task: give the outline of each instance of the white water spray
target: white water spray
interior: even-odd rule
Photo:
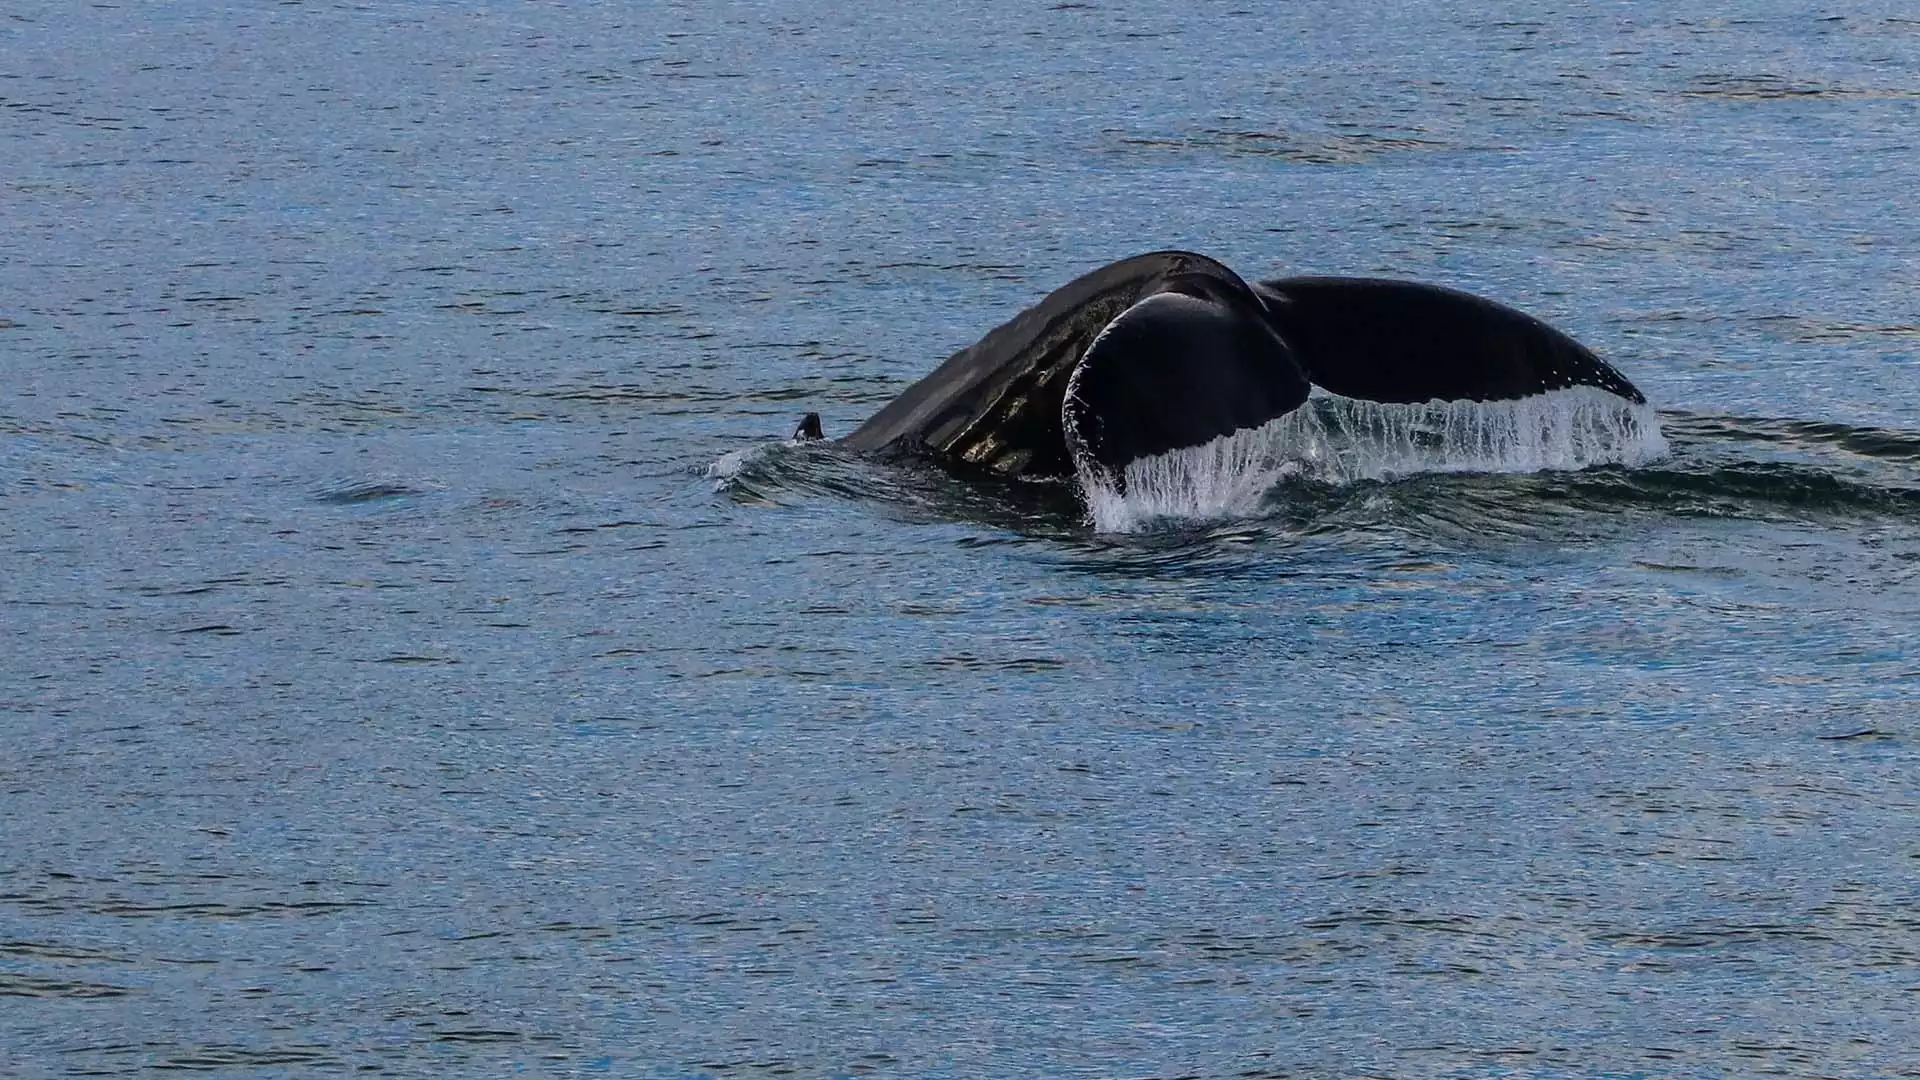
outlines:
[[[727,451],[705,468],[704,474],[706,478],[714,481],[717,490],[738,476],[752,461],[764,457],[768,452],[768,446],[773,444],[764,444]]]
[[[1124,493],[1079,462],[1077,471],[1093,525],[1101,532],[1128,532],[1156,519],[1210,519],[1253,515],[1274,486],[1289,479],[1336,484],[1393,478],[1415,473],[1514,473],[1577,469],[1606,464],[1639,465],[1666,454],[1656,410],[1592,387],[1571,387],[1508,402],[1435,401],[1419,404],[1381,404],[1316,392],[1305,406],[1258,428],[1239,431],[1204,444],[1134,461],[1125,466]]]

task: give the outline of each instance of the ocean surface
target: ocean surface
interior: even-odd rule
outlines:
[[[9,1],[0,12],[0,1076],[1229,1077],[1920,1077],[1920,20],[1909,1],[1596,4],[985,0],[975,4]],[[1393,275],[1468,289],[1538,314],[1606,356],[1658,409],[1632,446],[1580,469],[1533,446],[1485,461],[1438,436],[1346,447],[1347,472],[1213,477],[1230,496],[1100,510],[1072,484],[989,485],[786,439],[806,410],[841,435],[942,359],[1084,270],[1164,246],[1206,252],[1247,275]]]

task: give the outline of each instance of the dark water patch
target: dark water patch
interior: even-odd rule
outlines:
[[[242,630],[226,624],[205,624],[177,630],[173,633],[184,635],[195,634],[209,634],[217,636],[236,636],[244,632]]]
[[[1482,936],[1498,936],[1478,927],[1479,920],[1470,915],[1445,913],[1435,914],[1416,911],[1372,909],[1349,912],[1338,912],[1304,922],[1302,927],[1309,930],[1328,930],[1350,927],[1374,929],[1389,928],[1403,928],[1417,931],[1456,934],[1476,934]]]
[[[735,388],[685,386],[669,391],[638,385],[603,385],[522,392],[525,397],[600,406],[645,405],[680,405],[685,406],[722,404],[748,406],[787,405],[823,400],[859,403],[869,399],[870,393],[864,392],[850,397],[832,380],[822,380],[810,384],[745,391]],[[758,413],[763,410],[745,410]]]
[[[1805,344],[1823,344],[1880,343],[1900,348],[1911,348],[1913,343],[1920,340],[1920,324],[1896,323],[1877,325],[1842,323],[1803,316],[1778,315],[1760,317],[1754,320],[1768,333],[1786,341]]]
[[[260,918],[301,918],[330,916],[377,905],[375,900],[365,898],[271,899],[244,902],[183,899],[177,901],[133,899],[110,888],[110,883],[81,885],[77,883],[56,893],[43,888],[30,892],[0,896],[0,902],[11,903],[34,915],[46,915],[82,913],[124,919],[180,919],[244,920]],[[206,887],[224,879],[224,875],[207,875],[176,885]],[[135,882],[157,886],[166,882]]]
[[[19,941],[0,942],[0,954],[25,958],[31,960],[97,962],[109,963],[124,962],[125,958],[109,952],[85,947],[51,943]],[[10,898],[0,896],[0,902]]]
[[[89,905],[88,910],[99,914],[122,918],[177,918],[246,919],[260,917],[307,917],[335,915],[352,909],[374,905],[372,900],[315,900],[311,901],[267,901],[243,904],[223,903],[206,903],[146,904],[123,901],[110,901]]]
[[[661,528],[661,523],[635,520],[619,520],[585,525],[565,526],[554,531],[560,534],[582,534],[638,528]]]
[[[1326,133],[1210,130],[1184,137],[1148,137],[1111,129],[1103,133],[1115,151],[1156,151],[1188,155],[1197,153],[1268,159],[1303,165],[1352,165],[1376,163],[1389,155],[1454,149],[1445,143],[1427,138],[1354,132]]]
[[[1868,741],[1883,741],[1895,739],[1899,737],[1896,733],[1875,728],[1862,728],[1839,733],[1817,735],[1816,738],[1822,741],[1839,742]]]
[[[382,478],[346,481],[320,490],[312,496],[316,502],[331,505],[356,505],[411,498],[433,493],[438,488],[415,481]]]
[[[291,579],[270,574],[249,574],[222,575],[191,583],[167,584],[142,584],[114,586],[107,591],[154,599],[160,599],[208,595],[230,590],[261,589],[274,589],[287,586]]]
[[[1066,662],[1056,658],[1036,657],[986,658],[966,653],[947,656],[943,656],[926,662],[928,666],[939,669],[956,669],[977,672],[1033,673],[1056,671],[1066,666]]]
[[[1812,420],[1719,416],[1683,413],[1663,414],[1663,425],[1675,442],[1683,446],[1693,443],[1760,443],[1813,453],[1836,448],[1861,457],[1891,461],[1920,461],[1920,433]]]
[[[1690,87],[1682,92],[1683,96],[1735,101],[1824,100],[1858,100],[1862,99],[1905,100],[1920,98],[1920,89],[1847,87],[1800,82],[1787,77],[1771,74],[1740,75],[1730,74],[1696,75]]]
[[[1626,932],[1595,935],[1596,942],[1623,951],[1643,950],[1653,954],[1736,949],[1757,944],[1764,945],[1779,942],[1818,944],[1831,944],[1834,939],[1830,934],[1814,927],[1785,924],[1754,924],[1705,927],[1658,932]]]
[[[433,1037],[436,1041],[444,1043],[471,1043],[480,1044],[503,1043],[515,1043],[527,1040],[529,1036],[525,1033],[511,1030],[476,1028],[465,1029],[453,1028],[434,1030]]]
[[[1696,469],[1650,468],[1617,472],[1592,471],[1527,484],[1535,496],[1597,510],[1627,507],[1655,508],[1675,515],[1775,520],[1817,517],[1893,516],[1907,518],[1920,515],[1920,487],[1892,486],[1863,482],[1812,467],[1784,463],[1758,462]]]
[[[298,1044],[263,1048],[226,1044],[209,1044],[178,1050],[164,1056],[154,1053],[145,1068],[162,1072],[214,1072],[239,1069],[250,1070],[298,1067],[331,1071],[348,1068],[349,1062],[337,1056],[337,1051],[331,1046]]]
[[[18,973],[0,972],[0,997],[13,997],[55,999],[95,999],[123,997],[133,992],[125,987],[109,984],[27,975]]]
[[[1360,551],[1349,535],[1334,536],[1324,544],[1307,535],[1307,530],[1281,523],[1240,521],[1228,523],[1170,523],[1162,528],[1118,536],[1098,535],[1083,527],[1082,533],[1058,543],[1060,565],[1081,571],[1138,580],[1230,581],[1251,578],[1273,582],[1307,573],[1365,573],[1349,560]]]

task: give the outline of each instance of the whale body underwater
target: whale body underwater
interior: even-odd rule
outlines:
[[[1518,310],[1469,293],[1410,281],[1345,277],[1294,277],[1249,283],[1212,258],[1184,251],[1161,251],[1121,260],[1079,277],[954,355],[838,442],[855,451],[928,456],[965,473],[1010,479],[1080,477],[1123,490],[1128,464],[1267,424],[1304,406],[1314,388],[1359,401],[1400,404],[1515,401],[1573,387],[1592,387],[1637,406],[1646,399],[1624,376],[1571,337]],[[807,414],[794,438],[805,441],[822,437],[818,414]]]

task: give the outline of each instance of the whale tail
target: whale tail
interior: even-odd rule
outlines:
[[[1314,385],[1339,396],[1381,403],[1511,401],[1576,386],[1592,386],[1637,405],[1645,399],[1629,381],[1572,338],[1517,310],[1467,293],[1411,282],[1364,278],[1296,277],[1250,285],[1222,263],[1191,252],[1162,251],[1127,259],[1082,275],[948,359],[841,440],[851,450],[928,452],[964,469],[1007,478],[1086,475],[1119,487],[1130,463],[1257,427],[1300,408]],[[818,427],[803,424],[795,439],[819,437]]]

